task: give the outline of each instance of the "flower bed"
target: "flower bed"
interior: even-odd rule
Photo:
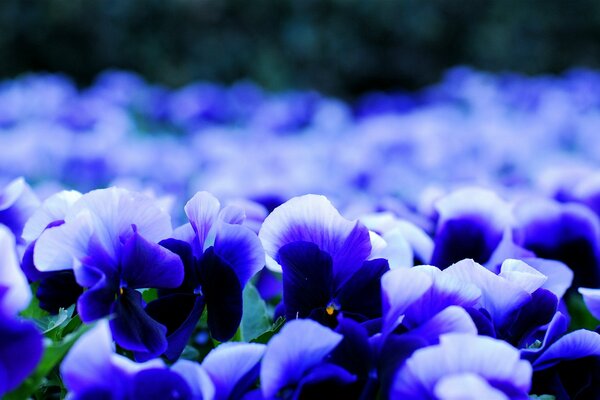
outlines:
[[[596,73],[579,71],[561,78],[521,78],[455,70],[439,85],[412,95],[374,94],[352,106],[311,93],[267,94],[247,83],[228,88],[194,84],[174,92],[151,86],[129,74],[107,74],[89,89],[78,91],[62,77],[34,76],[4,83],[0,88],[0,166],[7,183],[0,191],[0,366],[0,393],[10,399],[63,397],[133,399],[391,398],[440,399],[600,398],[600,336],[596,331],[600,314],[600,181],[596,168],[600,153],[595,136],[600,120]]]

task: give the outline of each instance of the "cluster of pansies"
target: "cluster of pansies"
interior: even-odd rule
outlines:
[[[365,208],[418,206],[420,192],[432,192],[468,182],[506,186],[513,190],[532,189],[551,196],[558,174],[586,174],[600,162],[600,141],[596,140],[600,117],[600,74],[577,69],[558,77],[526,77],[515,75],[495,75],[463,69],[451,70],[441,83],[416,93],[372,94],[348,103],[313,92],[269,93],[247,82],[226,86],[198,82],[175,90],[146,83],[138,76],[120,72],[105,73],[89,88],[79,89],[63,75],[30,75],[0,83],[0,179],[6,185],[11,177],[24,176],[47,196],[64,186],[82,191],[115,185],[138,190],[150,187],[160,194],[174,195],[181,202],[203,189],[221,198],[243,197],[252,199],[277,198],[281,201],[305,193],[322,193],[344,209],[350,206]]]
[[[0,391],[6,399],[63,397],[78,399],[299,399],[330,398],[359,399],[600,399],[600,334],[595,331],[600,315],[600,219],[595,199],[600,198],[600,189],[563,191],[561,199],[520,196],[505,198],[488,189],[473,186],[452,190],[431,201],[430,212],[414,212],[409,220],[390,211],[363,214],[356,221],[344,218],[324,195],[309,194],[295,197],[276,205],[240,200],[223,203],[207,191],[194,194],[180,213],[166,199],[116,186],[87,192],[60,191],[40,201],[24,179],[16,179],[0,191]]]

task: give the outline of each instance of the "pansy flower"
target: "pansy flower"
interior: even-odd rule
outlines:
[[[0,224],[0,396],[18,387],[24,379],[32,373],[41,358],[43,349],[42,336],[36,327],[34,323],[16,317],[17,313],[26,308],[31,300],[31,293],[26,279],[19,266],[17,258],[15,238],[8,228]]]
[[[520,359],[518,350],[503,341],[483,336],[453,333],[441,336],[439,344],[417,350],[397,373],[392,386],[390,398],[446,400],[465,399],[488,399],[492,400],[527,399],[531,383],[532,368],[529,362]]]
[[[225,400],[242,398],[246,394],[255,388],[259,376],[261,361],[266,349],[265,344],[251,343],[237,343],[233,342],[220,345],[211,351],[204,359],[201,364],[187,360],[180,360],[172,366],[172,370],[180,374],[191,387],[194,398],[203,399]]]
[[[134,192],[116,188],[109,188],[90,192],[82,196],[69,210],[62,225],[44,231],[37,241],[34,252],[34,263],[40,271],[53,271],[72,267],[78,284],[87,289],[78,299],[77,308],[81,319],[87,323],[112,315],[110,326],[116,342],[122,347],[147,356],[162,354],[167,348],[166,327],[154,320],[145,312],[141,293],[136,289],[177,287],[183,281],[183,266],[178,256],[156,243],[172,234],[170,216],[156,206],[151,198]]]
[[[309,317],[327,325],[334,326],[337,322],[337,314],[342,313],[346,316],[362,321],[380,317],[381,313],[381,290],[379,282],[381,277],[389,268],[387,261],[383,259],[368,260],[372,249],[369,231],[360,221],[350,221],[342,217],[329,201],[324,196],[306,195],[291,199],[277,208],[266,218],[259,234],[268,255],[280,265],[283,273],[283,303],[285,310],[285,315],[288,320]]]
[[[199,192],[185,205],[185,211],[190,222],[177,229],[176,234],[180,239],[170,239],[162,241],[162,245],[179,255],[185,268],[185,279],[180,286],[172,290],[160,291],[158,299],[148,304],[146,310],[151,316],[167,326],[169,346],[165,355],[171,359],[176,359],[185,347],[206,305],[208,327],[213,338],[220,341],[226,341],[233,337],[239,326],[242,315],[242,291],[248,280],[265,265],[264,252],[256,234],[246,226],[241,225],[244,219],[244,213],[241,208],[232,206],[221,209],[219,201],[208,192]]]
[[[344,390],[356,381],[356,377],[338,365],[327,361],[327,357],[341,343],[343,336],[311,320],[305,319],[299,319],[288,322],[269,342],[262,361],[260,375],[262,399],[293,399],[321,397],[338,395],[343,397]]]
[[[479,333],[504,339],[516,346],[523,347],[528,341],[528,337],[533,334],[541,327],[549,323],[557,310],[558,304],[558,298],[554,293],[543,287],[548,279],[544,274],[520,260],[504,260],[499,274],[495,274],[472,260],[468,259],[454,264],[444,271],[465,283],[470,283],[478,287],[481,291],[481,296],[476,304],[468,309],[471,316],[478,327]]]
[[[8,227],[13,233],[19,243],[21,243],[21,237],[25,223],[40,204],[38,199],[31,188],[23,178],[17,178],[11,182],[0,191],[0,223]]]
[[[36,241],[43,231],[63,224],[66,215],[70,207],[81,197],[81,193],[74,191],[61,191],[47,198],[38,209],[34,212],[25,225],[23,231],[23,239],[29,243],[24,254],[21,266],[29,281],[38,283],[36,294],[41,308],[56,315],[60,308],[67,308],[76,302],[83,290],[76,282],[73,270],[69,269],[60,271],[41,272],[35,267],[33,258]]]
[[[577,330],[567,333],[568,319],[559,312],[553,318],[543,336],[531,343],[529,347],[521,350],[521,357],[531,362],[533,368],[532,393],[554,395],[558,399],[594,399],[600,397],[600,384],[597,379],[600,374],[600,335],[596,332],[583,329]]]
[[[537,199],[519,203],[515,208],[514,214],[517,222],[514,231],[515,242],[525,248],[534,252],[537,257],[562,261],[574,271],[573,287],[600,287],[600,222],[597,215],[583,205],[574,203],[563,204],[547,199]]]
[[[177,399],[190,400],[203,397],[194,397],[192,390],[186,379],[174,370],[168,369],[160,359],[156,359],[142,363],[136,363],[121,355],[115,353],[108,323],[104,319],[80,338],[71,349],[61,364],[60,370],[63,381],[73,399],[108,399],[131,400],[144,398]],[[201,376],[194,385],[203,387],[204,393],[212,393],[212,384],[210,380]]]
[[[484,263],[488,261],[500,243],[506,230],[511,226],[511,211],[509,205],[492,191],[479,188],[464,188],[453,192],[437,201],[435,207],[438,214],[437,226],[434,238],[434,247],[431,259],[431,264],[443,269],[463,259],[470,258],[479,263]]]

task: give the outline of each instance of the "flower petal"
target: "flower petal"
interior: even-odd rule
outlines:
[[[600,319],[600,289],[584,288],[579,288],[578,291],[582,296],[588,310],[596,319]]]
[[[31,300],[32,296],[27,279],[21,269],[17,256],[16,243],[15,238],[10,230],[6,227],[0,224],[0,285],[8,289],[0,298],[0,310],[6,315],[14,315],[26,308]]]
[[[436,385],[445,377],[465,373],[471,373],[475,374],[502,391],[510,398],[526,397],[531,385],[532,368],[528,362],[519,359],[519,352],[511,346],[502,341],[486,337],[467,334],[445,334],[440,339],[440,344],[417,350],[399,371],[393,384],[391,397],[397,398],[414,399],[429,398],[433,397]]]
[[[478,188],[465,188],[456,191],[439,200],[435,205],[439,215],[438,225],[434,239],[434,248],[431,263],[442,269],[465,258],[472,258],[481,263],[488,261],[494,251],[501,241],[505,228],[509,226],[511,219],[510,209],[507,204],[492,191]]]
[[[315,195],[306,195],[293,198],[277,208],[266,218],[260,231],[259,236],[268,255],[279,262],[279,251],[284,245],[294,242],[301,241],[313,243],[321,250],[329,254],[333,261],[333,276],[337,286],[341,284],[359,268],[371,252],[371,244],[368,229],[358,221],[350,221],[343,218],[326,197]]]
[[[533,362],[533,366],[536,371],[546,369],[555,365],[562,361],[566,361],[578,359],[591,356],[600,356],[600,334],[590,331],[581,329],[567,334],[562,337],[555,342]]]
[[[223,222],[218,225],[214,246],[215,252],[221,257],[226,260],[236,273],[243,288],[249,279],[265,266],[265,254],[260,241],[255,233],[248,228],[240,225],[229,224]]]
[[[182,262],[179,256],[156,243],[152,243],[143,238],[135,229],[135,233],[124,243],[121,256],[121,280],[127,284],[129,288],[174,288],[179,286],[183,282],[184,276],[184,270]]]
[[[157,356],[163,353],[167,348],[167,343],[166,336],[167,328],[163,325],[158,323],[149,316],[142,307],[142,297],[140,293],[132,289],[126,288],[114,303],[111,311],[116,316],[110,322],[111,331],[116,342],[122,347],[129,350],[150,353],[151,356]]]
[[[27,221],[24,227],[22,236],[26,241],[30,242],[38,238],[41,233],[52,223],[59,220],[64,220],[70,207],[83,195],[79,192],[72,190],[69,191],[65,190],[57,193],[47,198],[35,212],[31,216]]]
[[[73,346],[62,362],[60,367],[61,375],[66,386],[69,390],[77,393],[82,391],[91,386],[109,386],[113,380],[111,361],[111,355],[113,351],[113,344],[108,322],[104,320],[98,322],[92,329],[84,334]]]
[[[140,371],[134,375],[131,385],[131,389],[132,398],[137,399],[150,399],[152,398],[168,400],[189,399],[192,397],[192,392],[186,381],[177,373],[167,368],[149,368]]]
[[[559,261],[553,260],[548,260],[540,258],[523,258],[522,260],[530,266],[534,268],[548,278],[542,286],[542,288],[546,289],[554,293],[558,299],[561,299],[571,285],[573,280],[573,271],[565,264]]]
[[[191,225],[197,236],[198,244],[200,249],[204,247],[204,244],[209,233],[218,216],[220,208],[220,203],[217,198],[207,192],[203,191],[195,194],[186,204],[184,208]]]
[[[325,356],[331,352],[341,341],[343,336],[311,320],[298,319],[289,322],[270,340],[263,358],[260,372],[261,388],[264,397],[272,398],[283,388],[298,384],[303,376],[307,371],[321,362]]]
[[[506,322],[509,315],[528,301],[531,297],[528,293],[517,285],[495,274],[472,260],[468,259],[454,264],[446,269],[445,272],[454,276],[462,281],[471,283],[477,286],[481,290],[482,294],[480,301],[480,305],[489,312],[497,328],[499,328]]]
[[[530,294],[534,292],[539,288],[547,281],[547,277],[521,260],[507,259],[502,263],[499,275],[509,281],[514,283]]]
[[[225,343],[210,352],[202,362],[202,366],[210,377],[215,387],[216,393],[215,399],[223,399],[238,398],[248,390],[254,383],[257,379],[259,374],[259,364],[266,349],[265,345],[254,343]]]
[[[411,330],[411,335],[417,335],[425,340],[430,344],[435,344],[439,343],[439,338],[442,334],[451,333],[461,333],[477,335],[477,328],[468,313],[462,307],[454,306],[449,306],[415,329]]]
[[[374,259],[376,260],[365,261],[360,269],[342,285],[335,297],[337,302],[341,308],[342,312],[360,316],[366,319],[372,319],[382,316],[381,295],[381,278],[389,269],[387,260],[381,259]],[[312,292],[305,292],[306,296]]]
[[[171,360],[175,360],[180,356],[192,335],[197,324],[202,314],[205,305],[203,297],[192,294],[182,293],[175,293],[164,296],[162,296],[148,304],[145,309],[149,316],[158,322],[167,327],[167,333],[168,347],[164,354],[167,359]]]
[[[384,334],[391,332],[396,328],[409,307],[418,300],[430,289],[433,284],[433,280],[424,272],[412,268],[410,269],[397,269],[391,270],[384,274],[381,279],[382,295],[382,305],[384,321]]]
[[[33,323],[29,321],[20,320],[5,316],[0,316],[0,377],[0,395],[16,388],[32,373],[41,359],[43,350],[42,336]]]
[[[158,206],[156,200],[143,194],[134,192],[119,188],[111,187],[112,188],[95,190],[85,194],[71,207],[66,217],[64,226],[68,226],[83,212],[88,213],[94,233],[100,244],[114,260],[118,259],[117,252],[123,242],[130,238],[134,233],[133,226],[135,226],[136,232],[150,242],[157,242],[170,236],[172,232],[170,216]]]
[[[197,362],[181,359],[173,365],[171,369],[179,374],[187,383],[190,388],[193,398],[194,399],[213,400],[215,395],[215,388],[210,378],[205,370]]]
[[[225,260],[215,253],[211,246],[204,254],[201,264],[200,271],[202,284],[202,288],[207,308],[207,320],[210,331],[213,338],[221,342],[226,341],[232,338],[237,330],[241,321],[243,309],[242,298],[242,288],[238,278],[231,266]]]
[[[481,290],[474,284],[462,281],[451,274],[433,266],[424,265],[414,267],[415,270],[424,272],[432,279],[433,284],[425,294],[408,308],[405,319],[403,322],[405,326],[418,326],[449,306],[454,305],[465,307],[471,307],[477,304],[481,296]]]
[[[15,235],[16,239],[20,241],[25,223],[39,206],[39,200],[31,188],[23,178],[17,178],[11,182],[2,190],[0,190],[0,223],[8,227]]]
[[[283,271],[283,302],[285,306],[286,319],[307,318],[314,309],[327,307],[332,298],[332,261],[330,256],[318,248],[316,244],[305,242],[293,242],[282,247],[279,253]]]
[[[509,397],[499,390],[490,385],[483,379],[477,375],[472,373],[464,373],[451,375],[447,377],[443,377],[435,386],[434,392],[439,400],[477,400],[481,399],[492,400],[509,400]]]

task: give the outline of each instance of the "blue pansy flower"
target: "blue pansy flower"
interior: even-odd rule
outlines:
[[[25,223],[37,208],[40,204],[38,198],[30,187],[23,178],[17,178],[11,182],[0,191],[0,223],[8,227],[12,232],[19,243],[21,243],[21,237]]]
[[[259,234],[268,255],[280,265],[283,273],[283,303],[285,310],[285,315],[288,320],[309,317],[327,325],[336,325],[338,313],[362,321],[381,317],[381,290],[379,282],[381,277],[389,268],[387,261],[383,259],[368,260],[372,249],[369,231],[360,221],[350,221],[342,217],[329,201],[324,196],[312,195],[304,195],[290,200],[277,208],[266,218]]]
[[[16,317],[17,313],[26,308],[31,299],[31,293],[26,279],[19,266],[17,259],[15,238],[8,228],[0,224],[0,396],[16,388],[33,372],[41,358],[43,349],[42,336],[36,327],[34,323]]]
[[[180,360],[172,366],[172,370],[180,374],[190,386],[195,398],[206,400],[209,399],[220,400],[237,399],[241,398],[255,387],[259,377],[260,363],[266,348],[264,344],[252,343],[225,343],[212,350],[204,359],[202,364],[187,360]]]
[[[438,216],[436,231],[434,237],[434,247],[431,259],[431,264],[443,269],[465,258],[470,258],[479,263],[484,263],[489,260],[500,243],[505,233],[511,225],[511,211],[509,205],[492,191],[479,188],[464,188],[453,192],[437,201],[435,205]]]
[[[74,191],[61,191],[47,198],[28,220],[23,229],[23,238],[28,244],[24,253],[21,266],[29,281],[38,283],[36,294],[40,308],[56,315],[60,308],[67,308],[76,302],[78,298],[82,293],[82,288],[77,283],[72,269],[59,271],[41,272],[35,267],[33,258],[36,241],[43,231],[63,224],[65,216],[72,205],[81,197],[81,193]]]
[[[515,242],[521,246],[534,252],[537,257],[561,261],[571,268],[574,272],[573,287],[600,287],[600,221],[597,215],[583,205],[574,203],[563,204],[547,199],[535,199],[520,203],[515,208],[516,225],[514,229]]]
[[[148,304],[146,309],[149,314],[167,326],[169,346],[165,355],[170,359],[176,359],[185,347],[206,305],[208,326],[213,338],[222,341],[231,340],[240,325],[242,314],[242,291],[249,279],[259,270],[264,267],[265,259],[264,252],[256,234],[250,229],[241,225],[245,218],[243,210],[239,207],[229,206],[221,209],[219,201],[208,192],[198,192],[184,207],[190,223],[178,228],[175,235],[180,239],[170,239],[162,241],[162,245],[179,255],[185,268],[185,279],[177,289],[160,291],[158,299]]]
[[[600,397],[600,384],[597,379],[600,374],[600,335],[596,332],[583,329],[577,330],[567,333],[568,320],[562,313],[558,312],[549,324],[545,334],[527,348],[521,350],[521,357],[531,362],[533,368],[532,393],[553,395],[558,399],[594,399]]]
[[[109,327],[107,321],[102,320],[91,330],[82,336],[73,346],[61,364],[60,370],[63,381],[73,399],[116,399],[120,400],[149,399],[186,399],[191,400],[197,398],[193,396],[192,389],[185,379],[177,372],[166,367],[160,359],[156,359],[142,363],[137,363],[115,353]],[[206,386],[205,391],[209,393],[212,388],[210,380],[205,380],[196,384]]]
[[[457,399],[488,399],[492,400],[527,399],[531,383],[532,368],[529,362],[520,359],[518,351],[505,342],[487,337],[470,334],[451,333],[440,336],[440,343],[417,350],[397,372],[392,386],[390,398],[446,400]]]
[[[469,313],[477,326],[479,333],[503,339],[518,347],[526,347],[530,337],[551,320],[558,308],[558,297],[551,291],[544,288],[548,278],[539,271],[520,260],[509,259],[503,262],[499,274],[496,274],[470,259],[466,259],[454,264],[447,268],[444,272],[466,283],[470,283],[478,287],[481,291],[481,296],[476,304],[468,308]]]
[[[481,295],[480,290],[473,285],[463,282],[432,266],[421,266],[408,269],[394,269],[385,274],[381,281],[382,291],[383,317],[380,335],[373,336],[372,341],[376,351],[377,367],[382,393],[388,394],[395,372],[416,349],[439,343],[440,335],[448,333],[462,333],[477,334],[477,327],[463,307],[468,307],[477,303]]]
[[[44,231],[37,241],[34,252],[34,263],[42,271],[60,270],[72,266],[78,284],[87,289],[79,298],[77,308],[82,321],[88,323],[112,314],[110,325],[114,338],[119,345],[147,357],[164,353],[167,347],[166,327],[154,320],[145,312],[141,293],[136,289],[147,288],[167,288],[179,286],[183,280],[183,266],[178,256],[156,243],[172,234],[170,216],[156,206],[151,198],[134,192],[116,188],[109,188],[90,192],[82,196],[69,210],[62,225]]]
[[[343,396],[344,390],[356,381],[356,376],[339,366],[326,359],[341,342],[344,336],[311,320],[305,319],[299,319],[288,322],[269,342],[261,364],[260,377],[261,384],[260,393],[256,398],[273,399],[291,399],[323,397],[336,394]]]

